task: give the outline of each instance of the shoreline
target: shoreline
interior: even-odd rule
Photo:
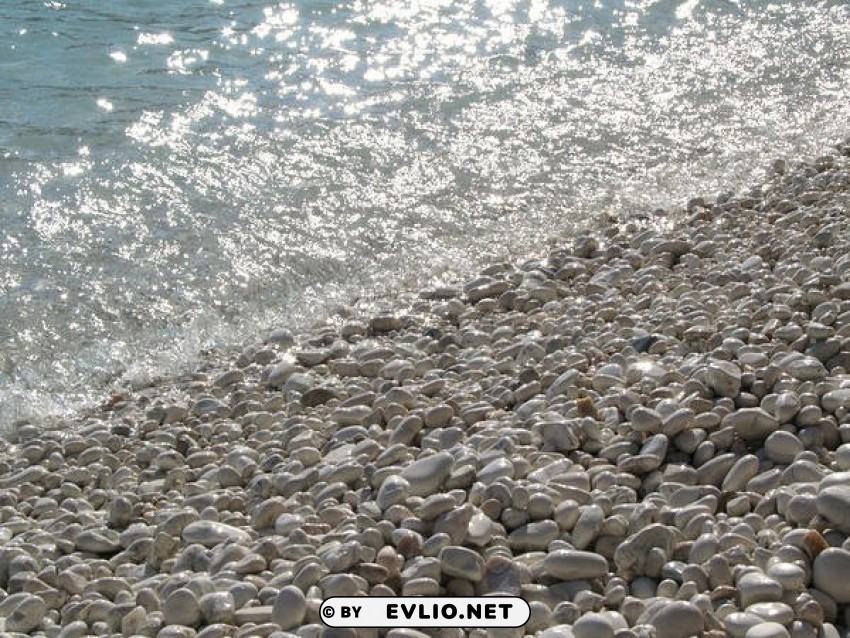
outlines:
[[[265,342],[209,354],[196,370],[152,386],[117,393],[65,432],[21,424],[15,442],[0,440],[0,630],[34,636],[374,636],[378,630],[326,630],[319,616],[319,603],[330,596],[519,594],[532,606],[526,628],[490,632],[504,637],[702,636],[846,636],[850,622],[850,513],[850,139],[834,154],[798,164],[780,163],[764,186],[714,201],[695,196],[676,220],[668,211],[585,229],[570,243],[518,264],[494,263],[469,279],[355,307],[305,332],[273,331]],[[444,638],[487,635],[481,630],[424,630]],[[417,631],[394,628],[392,637],[417,638]]]

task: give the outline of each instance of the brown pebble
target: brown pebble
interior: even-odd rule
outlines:
[[[829,545],[824,538],[819,532],[812,530],[806,534],[803,540],[805,547],[812,559],[816,558],[820,553],[829,547]]]
[[[579,397],[576,402],[576,406],[580,417],[590,416],[594,418],[598,418],[598,415],[592,399],[589,397]]]

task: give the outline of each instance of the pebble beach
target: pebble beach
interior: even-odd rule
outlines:
[[[385,307],[352,307],[303,332],[277,330],[243,349],[214,352],[194,372],[149,386],[122,390],[59,431],[24,422],[0,448],[0,632],[3,636],[209,638],[231,636],[316,637],[673,638],[804,638],[848,636],[850,610],[850,139],[823,156],[804,161],[776,160],[765,182],[743,192],[692,198],[683,207],[589,225],[564,245],[541,246],[539,256],[517,263],[494,263],[469,279],[400,295]],[[518,629],[330,629],[321,622],[319,605],[330,596],[472,596],[489,594],[520,595],[531,607],[529,623]]]

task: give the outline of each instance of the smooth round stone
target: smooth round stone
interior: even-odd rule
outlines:
[[[539,520],[551,517],[554,510],[554,504],[552,498],[545,494],[536,493],[530,496],[527,508],[530,517],[534,520]]]
[[[796,415],[799,411],[801,406],[800,400],[797,394],[792,392],[785,392],[776,397],[773,412],[779,422],[784,423],[790,422]]]
[[[112,501],[108,508],[108,520],[111,526],[120,528],[124,528],[128,526],[132,520],[133,516],[133,504],[127,497],[119,496]]]
[[[742,606],[745,608],[752,604],[762,602],[774,602],[781,599],[783,592],[782,586],[776,581],[762,573],[756,572],[750,572],[743,575],[739,580],[737,585]]]
[[[815,587],[827,594],[840,604],[850,604],[850,555],[850,551],[837,548],[828,548],[821,552],[814,561],[813,572],[813,582]]]
[[[828,373],[826,369],[820,361],[813,357],[801,357],[789,362],[786,366],[786,371],[795,378],[802,381],[815,380],[824,378]]]
[[[750,629],[763,623],[763,619],[756,615],[744,612],[732,612],[723,619],[725,629],[729,636],[733,638],[744,638]]]
[[[680,601],[659,600],[649,604],[646,610],[638,620],[637,624],[650,625],[656,628],[656,638],[688,638],[695,635],[700,635],[704,628],[705,622],[701,610],[690,602]]]
[[[454,462],[452,455],[447,452],[442,452],[425,457],[420,458],[409,465],[402,471],[401,475],[410,485],[410,494],[416,496],[429,496],[436,491],[451,472]]]
[[[362,424],[372,413],[372,408],[364,405],[355,405],[346,407],[336,408],[332,413],[330,418],[335,421],[341,426],[350,426]]]
[[[379,508],[383,511],[396,504],[404,503],[410,494],[410,484],[404,477],[397,475],[391,475],[384,480],[381,484],[376,498],[376,502]]]
[[[816,499],[815,495],[809,494],[798,494],[791,498],[786,505],[785,516],[788,521],[799,525],[804,526],[818,514],[816,506]]]
[[[0,618],[5,620],[4,629],[14,632],[27,633],[38,627],[47,612],[47,606],[41,597],[25,592],[21,592],[10,595],[0,602]]]
[[[843,388],[827,392],[821,397],[821,407],[828,412],[834,412],[841,407],[846,408],[850,408],[850,388]]]
[[[477,473],[477,479],[486,485],[488,485],[500,478],[513,478],[514,472],[514,466],[508,459],[502,458],[493,460],[489,463]]]
[[[593,552],[574,550],[558,550],[548,553],[543,562],[543,567],[545,572],[554,577],[566,581],[600,578],[608,574],[608,564],[605,558]]]
[[[742,457],[733,465],[726,476],[723,480],[721,489],[724,491],[735,492],[744,490],[748,482],[758,474],[759,464],[759,459],[754,455],[750,454]]]
[[[806,587],[806,573],[801,566],[792,563],[782,562],[770,565],[767,571],[767,575],[781,584],[785,591],[798,591]]]
[[[790,638],[790,634],[786,628],[781,624],[776,622],[764,622],[756,626],[749,628],[745,634],[745,638]]]
[[[105,529],[88,529],[79,533],[74,540],[76,549],[80,551],[101,554],[113,553],[117,551],[121,548],[119,534],[113,530]]]
[[[234,526],[213,521],[199,520],[189,524],[183,529],[182,538],[186,543],[197,543],[207,547],[214,547],[219,544],[230,541],[237,544],[246,545],[252,540],[250,534]]]
[[[293,530],[301,528],[304,522],[303,517],[299,515],[290,513],[282,513],[275,519],[275,533],[284,536],[288,536]]]
[[[601,530],[605,517],[604,511],[597,505],[591,505],[582,509],[581,513],[572,530],[572,544],[579,550],[583,550],[591,545]]]
[[[795,436],[789,432],[782,430],[778,430],[768,436],[764,445],[765,454],[770,461],[780,464],[788,464],[792,462],[796,456],[805,449],[803,443]]]
[[[773,416],[761,408],[742,408],[725,416],[720,424],[724,427],[732,427],[741,438],[748,441],[757,441],[765,438],[778,429],[779,423]]]
[[[631,422],[632,429],[638,432],[655,433],[660,431],[663,420],[662,416],[656,410],[640,406],[632,409],[629,413],[629,418]]]
[[[278,593],[274,600],[272,611],[272,621],[280,626],[284,631],[295,628],[301,625],[306,615],[307,609],[306,599],[302,591],[297,586],[289,585],[282,588]]]
[[[706,373],[706,381],[708,385],[714,392],[717,396],[733,398],[740,393],[741,383],[741,370],[735,363],[724,361],[712,361],[708,366]]]
[[[794,611],[789,605],[779,602],[773,602],[769,603],[758,603],[748,606],[745,611],[758,616],[767,622],[776,622],[783,625],[789,624],[793,621],[795,616]]]
[[[187,588],[180,588],[168,595],[163,606],[164,618],[167,625],[181,625],[189,627],[194,627],[200,623],[202,616],[198,598],[194,592]]]
[[[574,624],[572,630],[575,638],[614,638],[615,633],[614,628],[609,620],[604,614],[596,613],[588,613],[580,617]]]
[[[817,510],[819,514],[840,531],[844,533],[850,533],[850,485],[831,485],[821,489],[817,495],[816,504]]]
[[[483,578],[484,572],[484,560],[478,553],[473,550],[464,547],[456,546],[447,546],[442,549],[439,554],[440,564],[442,574],[460,578],[474,582],[478,582]]]
[[[447,426],[454,415],[454,411],[452,407],[446,404],[441,404],[426,410],[423,417],[424,419],[424,424],[429,428],[437,428]]]
[[[235,608],[235,602],[232,595],[227,592],[212,592],[204,595],[199,599],[199,605],[204,621],[208,624],[224,623],[228,624],[232,622],[234,618]]]

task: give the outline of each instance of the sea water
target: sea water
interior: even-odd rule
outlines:
[[[274,2],[251,0],[3,0],[0,4],[0,425],[66,415],[106,396],[112,387],[163,377],[191,366],[206,348],[261,338],[271,327],[298,330],[355,298],[409,289],[434,278],[450,278],[491,259],[510,259],[533,251],[551,238],[567,239],[578,224],[607,215],[631,215],[758,182],[773,158],[811,156],[847,135],[850,118],[850,2],[740,0],[469,0],[369,0]]]

